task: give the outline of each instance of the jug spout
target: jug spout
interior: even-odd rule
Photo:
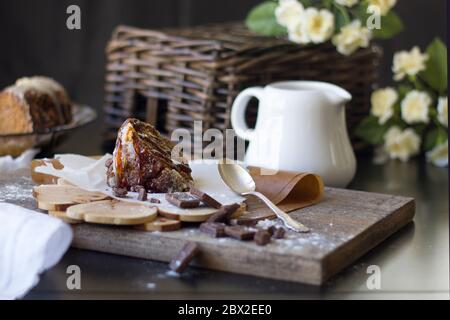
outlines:
[[[335,106],[342,106],[348,103],[352,100],[352,95],[346,90],[340,87],[334,85],[330,85],[325,92],[326,95],[330,103],[331,104]]]

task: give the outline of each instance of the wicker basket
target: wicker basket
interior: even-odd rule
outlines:
[[[190,28],[161,30],[157,31],[120,26],[116,29],[107,48],[107,65],[105,103],[104,107],[106,127],[105,140],[107,144],[115,140],[118,128],[127,117],[136,117],[157,125],[158,129],[169,135],[175,128],[185,128],[193,131],[194,120],[203,120],[203,131],[209,128],[230,129],[230,111],[233,100],[239,92],[250,86],[263,85],[276,81],[298,79],[327,81],[343,87],[353,94],[353,100],[347,110],[348,132],[368,113],[370,94],[377,82],[377,69],[381,56],[381,50],[376,46],[360,50],[349,57],[341,56],[330,43],[305,47],[301,47],[283,39],[269,38],[253,34],[241,24],[230,23]],[[255,104],[249,108],[248,117],[250,125],[254,120],[258,108]]]

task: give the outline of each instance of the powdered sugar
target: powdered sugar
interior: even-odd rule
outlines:
[[[4,201],[11,199],[19,200],[25,200],[29,198],[29,194],[23,191],[23,189],[18,185],[4,185],[0,190],[0,199]]]
[[[169,277],[173,277],[178,278],[180,277],[180,274],[174,271],[170,270],[166,272],[165,275]]]
[[[315,232],[306,233],[300,234],[289,232],[284,239],[279,239],[275,241],[280,251],[284,253],[288,253],[296,251],[301,251],[305,250],[310,251],[329,251],[334,249],[341,244],[347,240],[347,236],[331,235]]]
[[[258,222],[256,226],[259,228],[265,229],[266,230],[273,226],[279,225],[278,224],[277,220],[272,220],[266,219]]]
[[[11,173],[3,174],[0,178],[0,202],[7,202],[19,205],[31,209],[35,207],[35,201],[32,195],[32,188],[33,184],[30,178],[26,175],[29,171],[29,169],[22,169]]]

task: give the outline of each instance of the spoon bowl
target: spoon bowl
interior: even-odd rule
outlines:
[[[218,169],[221,177],[223,181],[227,184],[230,189],[236,193],[240,194],[248,192],[252,192],[256,190],[256,186],[255,182],[247,170],[240,166],[236,164],[220,163]]]

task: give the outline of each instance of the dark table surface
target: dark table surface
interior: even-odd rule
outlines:
[[[438,168],[428,164],[421,157],[406,163],[391,161],[383,165],[374,165],[369,156],[358,156],[358,173],[349,188],[353,189],[415,197],[417,204],[416,215],[413,223],[408,225],[367,254],[322,287],[318,287],[192,268],[180,277],[167,275],[167,265],[162,263],[74,249],[68,251],[58,265],[43,274],[39,283],[25,298],[30,299],[79,299],[101,298],[124,299],[161,299],[168,298],[181,299],[214,298],[233,299],[243,298],[252,299],[302,299],[319,298],[342,299],[350,298],[367,299],[383,299],[426,298],[449,299],[449,238],[448,169]],[[60,152],[73,152],[89,155],[101,153],[99,136],[92,134],[97,125],[91,125],[76,134],[65,144],[55,151]],[[70,291],[67,287],[67,268],[71,265],[78,265],[81,270],[81,290]],[[368,277],[367,268],[372,265],[379,266],[381,273],[381,289],[369,290],[367,286]]]

